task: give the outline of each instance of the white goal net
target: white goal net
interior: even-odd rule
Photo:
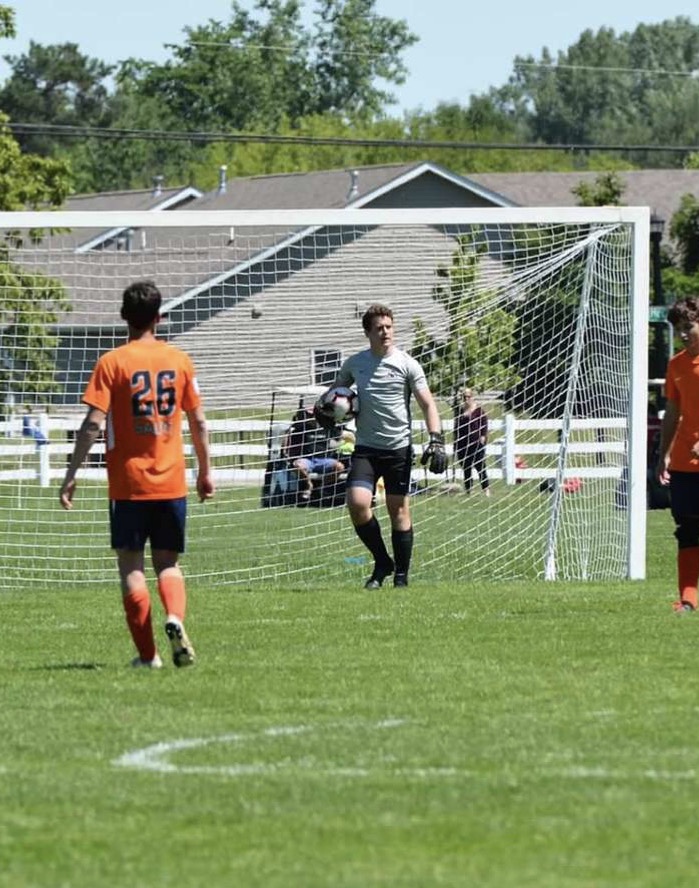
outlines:
[[[645,543],[648,269],[648,210],[644,208],[515,209],[186,212],[0,213],[3,238],[0,287],[0,588],[114,584],[115,570],[109,543],[104,444],[96,445],[79,475],[74,511],[62,512],[56,495],[85,409],[80,400],[95,360],[126,337],[119,311],[122,289],[134,280],[153,279],[165,297],[160,334],[188,352],[195,362],[209,422],[217,495],[206,505],[190,500],[185,570],[190,583],[235,586],[261,580],[331,585],[370,574],[368,554],[354,534],[343,504],[345,474],[315,479],[312,491],[303,490],[291,459],[294,444],[350,463],[352,442],[297,422],[290,442],[289,427],[331,382],[344,357],[367,346],[360,317],[371,302],[394,309],[397,345],[420,359],[442,414],[451,461],[446,476],[431,475],[418,462],[426,438],[421,413],[413,401],[415,462],[411,490],[415,535],[414,580],[620,579],[644,577]],[[489,495],[476,475],[467,494],[463,467],[454,458],[453,413],[465,387],[471,388],[489,423],[485,458]],[[375,507],[387,539],[390,527],[379,488]]]

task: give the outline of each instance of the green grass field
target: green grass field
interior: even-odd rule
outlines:
[[[299,888],[475,886],[482,888],[575,888],[694,886],[698,875],[695,821],[699,771],[695,669],[699,648],[699,616],[673,616],[674,543],[669,512],[649,513],[649,577],[642,584],[431,583],[417,572],[409,589],[366,593],[356,583],[256,585],[249,590],[194,587],[190,599],[189,629],[200,659],[190,670],[134,671],[128,667],[131,651],[116,589],[0,593],[2,636],[0,730],[0,886],[11,888],[157,888],[161,886]]]

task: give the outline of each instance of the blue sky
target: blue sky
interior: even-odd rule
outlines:
[[[399,101],[395,111],[434,108],[439,101],[455,101],[466,104],[470,95],[507,82],[515,55],[539,55],[545,45],[554,53],[572,45],[584,30],[611,26],[617,33],[634,30],[639,23],[655,23],[687,14],[688,4],[668,0],[667,6],[647,0],[624,4],[601,0],[587,0],[583,3],[565,3],[560,0],[503,0],[499,4],[461,0],[376,0],[377,13],[406,21],[421,40],[403,56],[410,71],[406,84],[394,91]],[[16,9],[19,38],[0,43],[1,55],[23,53],[31,40],[45,45],[70,41],[78,44],[84,53],[111,63],[131,56],[163,62],[168,56],[164,43],[183,43],[183,27],[200,25],[211,19],[228,20],[231,0],[166,0],[116,0],[112,3],[101,3],[94,0],[2,0]],[[0,76],[7,77],[7,65],[0,62]],[[252,0],[243,0],[242,5],[252,10]],[[698,24],[699,14],[691,18]]]

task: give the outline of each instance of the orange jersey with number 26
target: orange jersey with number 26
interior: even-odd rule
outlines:
[[[107,413],[106,452],[110,499],[131,500],[156,500],[178,498],[186,495],[185,462],[182,437],[182,414],[200,405],[200,397],[193,364],[189,356],[174,346],[152,338],[133,340],[101,356],[96,364],[83,398],[84,403]]]

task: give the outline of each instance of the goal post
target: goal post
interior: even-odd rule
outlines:
[[[134,280],[153,279],[164,296],[159,335],[186,350],[194,360],[208,416],[217,496],[204,505],[191,501],[185,570],[192,584],[238,586],[263,581],[331,583],[365,576],[372,568],[343,507],[345,471],[313,479],[312,497],[304,498],[288,449],[289,426],[333,379],[344,357],[367,346],[360,319],[368,304],[379,302],[394,309],[397,345],[420,359],[442,415],[451,462],[445,477],[431,475],[419,462],[427,436],[418,406],[412,401],[415,458],[410,501],[416,531],[414,575],[447,580],[613,580],[645,577],[646,466],[649,209],[645,207],[219,211],[200,210],[0,213],[3,240],[0,287],[0,588],[114,584],[114,564],[109,547],[104,441],[97,444],[79,474],[75,510],[63,514],[56,494],[84,411],[81,396],[97,356],[126,339],[119,311],[122,289]],[[454,459],[453,414],[462,388],[471,387],[490,421],[485,463],[492,495],[486,497],[475,475],[467,494],[463,469]],[[308,445],[351,464],[351,442],[311,434]],[[379,487],[375,508],[390,543],[388,519]],[[192,443],[184,440],[191,479]]]

